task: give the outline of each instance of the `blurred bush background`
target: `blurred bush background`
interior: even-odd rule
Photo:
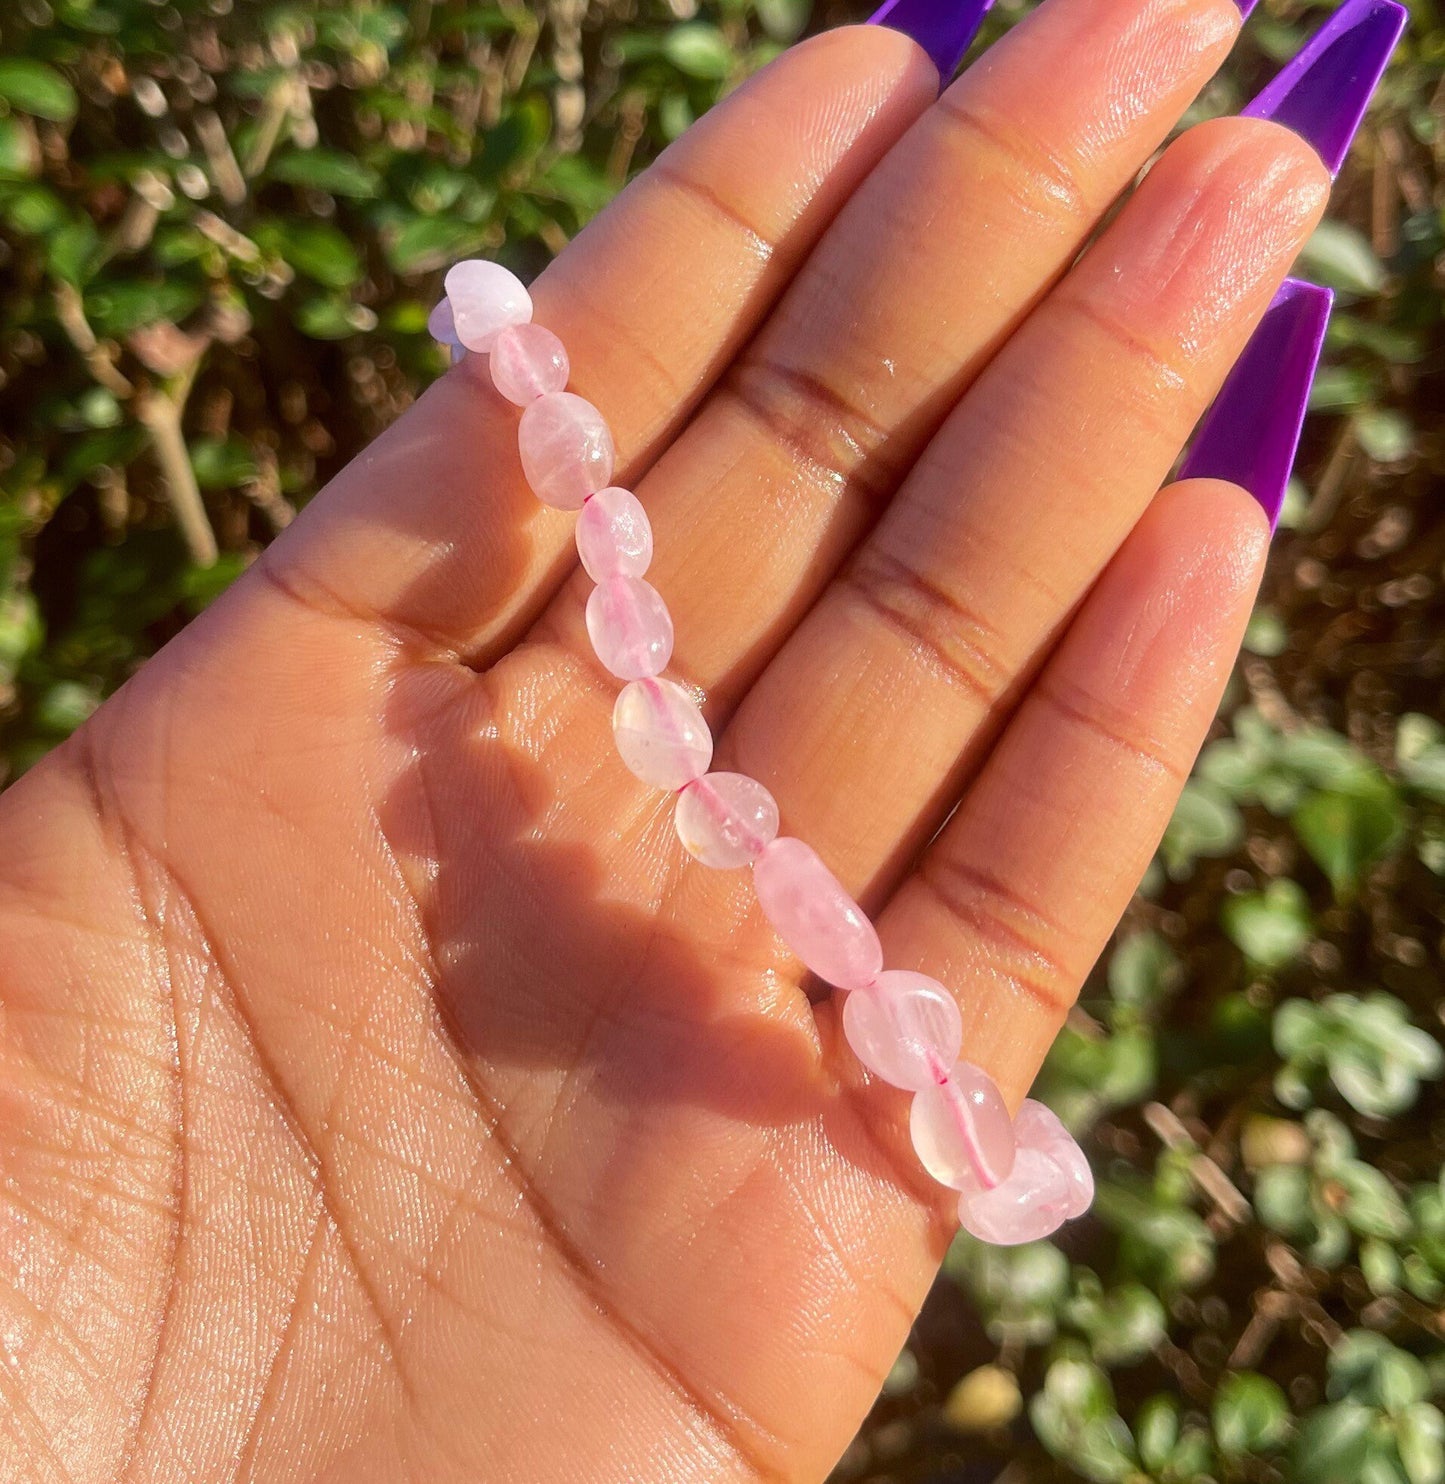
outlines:
[[[1445,1128],[1439,1095],[1445,838],[1445,498],[1445,338],[1441,293],[1445,264],[1445,20],[1434,0],[1414,0],[1412,26],[1302,270],[1341,293],[1296,486],[1232,692],[1142,893],[1045,1070],[1044,1092],[1089,1141],[1102,1181],[1096,1215],[1055,1244],[1000,1253],[960,1243],[838,1480],[888,1481],[1293,1479],[1315,1484],[1438,1484],[1445,1479]],[[531,0],[316,0],[7,0],[0,21],[0,783],[42,756],[221,588],[444,364],[423,328],[445,264],[463,253],[498,254],[529,276],[718,95],[806,30],[858,18],[836,0]],[[1232,111],[1330,8],[1267,0],[1193,117]],[[982,45],[1028,8],[1001,0]]]

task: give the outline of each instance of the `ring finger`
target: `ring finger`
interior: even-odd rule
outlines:
[[[788,831],[808,839],[849,886],[886,885],[944,817],[990,738],[1072,613],[1156,492],[1186,437],[1324,207],[1329,178],[1309,146],[1275,125],[1231,119],[1199,127],[1174,144],[1105,234],[1001,352],[935,438],[876,530],[802,623],[747,697],[722,741],[718,765],[747,771],[775,791]]]

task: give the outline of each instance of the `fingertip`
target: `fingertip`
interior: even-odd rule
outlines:
[[[1223,479],[1195,478],[1176,482],[1160,492],[1143,518],[1161,521],[1177,537],[1188,541],[1199,551],[1213,553],[1222,568],[1245,574],[1258,573],[1266,559],[1272,533],[1267,514],[1256,499],[1242,486]]]

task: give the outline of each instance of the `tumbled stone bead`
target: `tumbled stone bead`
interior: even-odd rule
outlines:
[[[1069,1180],[1059,1165],[1036,1148],[1019,1148],[1011,1173],[1003,1182],[989,1189],[966,1189],[959,1198],[958,1213],[961,1226],[977,1239],[996,1245],[1011,1245],[1043,1239],[1056,1230],[1071,1213],[1071,1190]]]
[[[653,536],[649,520],[641,503],[633,493],[614,485],[599,490],[587,499],[577,519],[576,540],[582,565],[595,583],[617,576],[640,577],[648,570],[653,554]]]
[[[1093,1175],[1084,1153],[1055,1113],[1044,1104],[1032,1099],[1025,1099],[1015,1120],[1015,1136],[1019,1149],[1032,1148],[1049,1157],[1064,1173],[1070,1188],[1070,1197],[1065,1216],[1071,1219],[1081,1215],[1092,1205],[1095,1191]]]
[[[499,264],[483,260],[467,260],[454,265],[446,275],[445,286],[458,342],[475,352],[489,352],[497,335],[508,326],[531,321],[533,309],[529,294],[519,279]]]
[[[1015,1159],[1015,1139],[1011,1120],[999,1090],[990,1077],[973,1064],[959,1060],[949,1070],[947,1080],[917,1092],[910,1108],[910,1134],[921,1163],[937,1181],[961,1190],[995,1186],[1008,1177]]]
[[[625,765],[643,782],[667,790],[680,789],[705,773],[711,760],[712,740],[708,726],[691,695],[680,685],[662,678],[634,679],[619,692],[613,711],[614,742]]]
[[[496,336],[489,354],[489,369],[493,383],[499,393],[514,404],[524,407],[541,396],[565,389],[570,371],[569,360],[565,348],[559,338],[544,327],[533,323],[510,325]]]
[[[959,1056],[963,1037],[962,1017],[954,997],[944,986],[928,976],[907,970],[885,970],[871,983],[849,994],[843,1005],[843,1029],[857,1060],[884,1080],[907,1091],[920,1091],[942,1082]]]
[[[674,818],[676,831],[685,849],[705,865],[719,869],[733,869],[750,864],[775,837],[779,824],[779,809],[766,787],[746,775],[730,772],[709,773],[688,785],[678,796]]]
[[[673,622],[663,599],[651,585],[640,579],[617,576],[596,586],[590,595],[585,610],[586,627],[598,660],[614,675],[625,681],[661,674],[671,656],[674,639]]]
[[[615,453],[612,435],[600,412],[587,400],[566,391],[549,393],[531,402],[524,410],[518,426],[518,444],[524,475],[535,494],[545,503],[560,509],[579,509],[588,497],[608,484],[612,475]]]
[[[811,847],[793,837],[780,837],[771,841],[754,863],[754,881],[759,903],[776,932],[807,968],[824,981],[842,989],[855,989],[871,981],[882,969],[882,949],[875,929],[858,904],[848,894]]]
[[[450,301],[444,296],[434,307],[429,316],[427,324],[428,331],[432,338],[440,343],[453,347],[460,345],[455,326]]]

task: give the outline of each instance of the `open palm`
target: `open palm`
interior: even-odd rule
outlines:
[[[7,1480],[819,1480],[849,1439],[904,1338],[951,1230],[947,1205],[908,1151],[902,1094],[867,1079],[756,910],[745,873],[708,872],[677,848],[669,799],[642,788],[614,757],[607,720],[616,684],[589,657],[569,518],[536,505],[516,464],[516,416],[473,356],[442,379],[209,611],[0,804],[0,1478]],[[1265,522],[1238,488],[1204,481],[1155,492],[1324,203],[1328,177],[1305,145],[1267,123],[1215,122],[1175,142],[1078,263],[1074,259],[1228,49],[1239,21],[1232,0],[1050,0],[936,102],[937,75],[910,41],[879,30],[841,30],[794,49],[705,118],[533,285],[537,314],[571,349],[574,387],[603,410],[658,536],[652,579],[676,618],[675,673],[705,690],[718,758],[768,785],[784,818],[877,913],[891,962],[939,976],[961,996],[967,1050],[1017,1102],[1146,863],[1217,701],[1260,573]]]

